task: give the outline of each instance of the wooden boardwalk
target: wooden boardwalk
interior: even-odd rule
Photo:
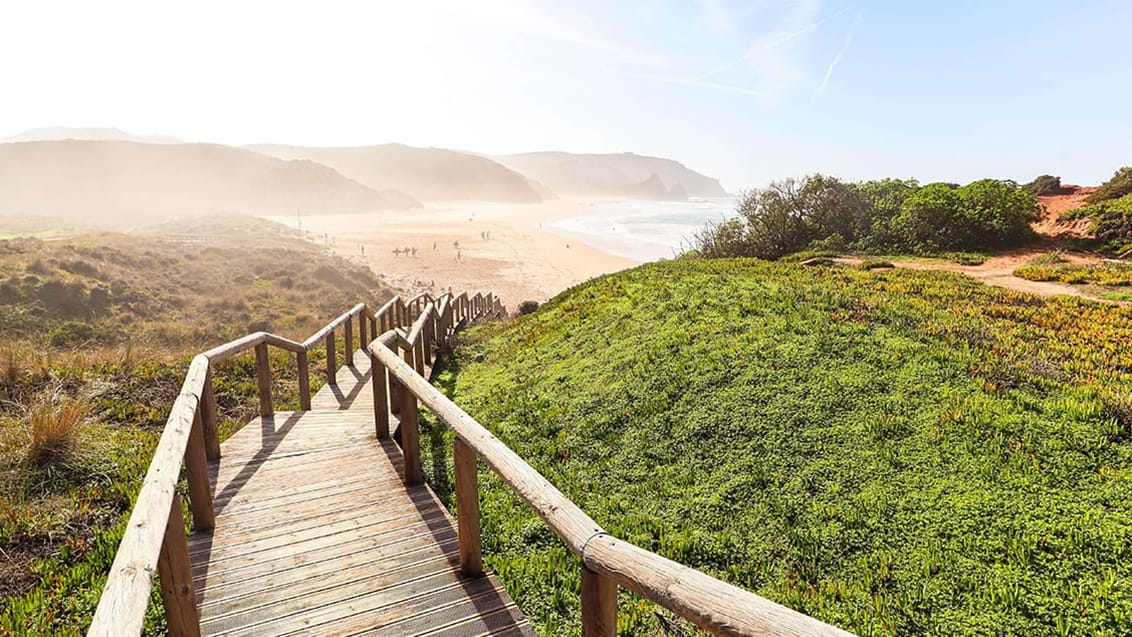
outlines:
[[[312,398],[311,412],[280,412],[256,419],[223,443],[221,458],[208,464],[217,522],[213,531],[188,537],[202,635],[534,635],[533,630],[493,574],[470,578],[460,574],[456,523],[427,485],[407,487],[402,483],[402,455],[395,442],[376,440],[368,355],[356,353],[353,364],[339,368],[337,386],[327,385]]]

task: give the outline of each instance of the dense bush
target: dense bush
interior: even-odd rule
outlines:
[[[1020,186],[1023,190],[1032,195],[1037,196],[1062,194],[1065,190],[1062,186],[1060,177],[1051,175],[1040,175],[1031,182]]]
[[[1097,190],[1090,194],[1087,198],[1088,203],[1094,204],[1123,197],[1132,193],[1132,166],[1125,166],[1116,171],[1111,179],[1100,186]]]
[[[703,228],[693,239],[694,252],[705,257],[751,256],[772,260],[808,248],[870,252],[905,252],[921,254],[1006,248],[1026,243],[1034,237],[1028,223],[1036,219],[1040,207],[1033,195],[1013,185],[996,180],[980,180],[964,186],[942,183],[919,186],[915,181],[885,180],[852,183],[819,174],[797,179],[788,179],[745,193],[737,209],[738,217]]]

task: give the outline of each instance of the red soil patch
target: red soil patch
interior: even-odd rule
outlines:
[[[1098,188],[1094,186],[1063,185],[1064,194],[1041,196],[1037,198],[1044,208],[1042,219],[1031,226],[1040,235],[1048,239],[1081,238],[1089,236],[1089,221],[1081,219],[1069,220],[1062,220],[1061,217],[1067,212],[1086,205],[1085,198]]]

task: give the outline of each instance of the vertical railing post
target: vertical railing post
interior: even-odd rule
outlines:
[[[476,455],[473,449],[457,436],[454,440],[454,465],[460,562],[461,573],[468,576],[477,576],[483,574],[480,531],[480,521],[476,463]]]
[[[332,385],[337,385],[336,374],[338,368],[336,348],[334,331],[332,329],[327,335],[325,339],[326,346],[327,366],[327,384]]]
[[[406,387],[401,387],[400,427],[404,469],[403,482],[409,486],[422,484],[422,475],[419,444],[419,429],[416,396]]]
[[[387,389],[387,376],[386,369],[379,361],[377,356],[370,352],[371,379],[374,402],[375,424],[375,435],[377,439],[384,440],[390,438],[389,423],[389,395]]]
[[[165,529],[164,538],[158,560],[158,573],[161,595],[165,611],[168,634],[175,637],[200,637],[199,611],[197,606],[190,560],[182,513],[180,496],[174,493]]]
[[[432,328],[433,318],[430,314],[426,318],[420,335],[422,351],[425,363],[431,365],[432,359],[433,326]]]
[[[300,398],[300,409],[304,411],[311,411],[311,396],[309,366],[309,356],[306,351],[296,352],[296,358],[298,383]]]
[[[193,529],[198,532],[212,529],[215,525],[215,518],[210,487],[204,435],[203,420],[200,408],[195,413],[184,458],[186,478],[190,499],[190,507],[193,523]]]
[[[418,337],[414,347],[416,364],[415,369],[420,376],[425,376],[426,371],[425,367],[424,344],[424,340],[425,336],[423,332],[417,336]]]
[[[261,343],[255,346],[256,367],[259,392],[260,408],[260,415],[264,417],[272,416],[274,412],[273,409],[271,389],[272,374],[270,364],[269,352],[267,343]]]
[[[390,410],[393,414],[399,414],[401,405],[400,398],[400,393],[402,390],[400,384],[392,373],[388,373],[388,378]],[[398,345],[395,338],[387,347],[396,355],[398,349]]]
[[[200,404],[203,434],[207,460],[215,460],[220,458],[221,454],[218,426],[218,416],[211,371],[210,365],[204,379]]]
[[[344,361],[344,365],[348,367],[353,367],[354,344],[353,323],[353,316],[346,318],[344,329],[344,342],[345,346]]]
[[[617,585],[615,581],[597,574],[583,566],[582,571],[582,631],[583,637],[616,637],[617,590]]]
[[[367,335],[368,333],[366,311],[364,308],[358,313],[358,330],[359,338],[358,336],[359,348],[364,348],[367,343]]]

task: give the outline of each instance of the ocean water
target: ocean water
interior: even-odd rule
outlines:
[[[684,202],[628,201],[595,203],[578,215],[551,222],[549,226],[576,234],[582,242],[605,252],[640,262],[652,261],[663,258],[671,258],[689,247],[692,235],[709,221],[717,222],[735,215],[736,197],[693,199]]]

